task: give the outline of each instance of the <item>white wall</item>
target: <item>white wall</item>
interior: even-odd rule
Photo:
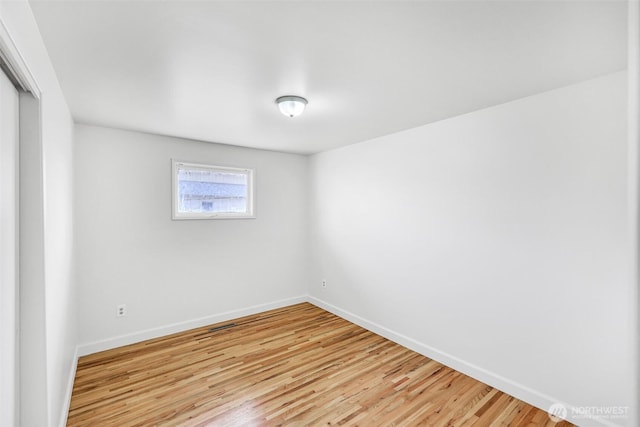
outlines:
[[[78,341],[77,293],[75,283],[74,231],[73,190],[73,132],[72,121],[67,110],[63,109],[63,101],[62,97],[57,107],[49,109],[43,108],[43,120],[58,124],[59,130],[55,140],[49,141],[44,138],[43,149],[45,205],[45,284],[47,347],[47,365],[51,424],[56,425],[59,419],[66,419],[68,400],[70,396],[75,365],[75,351]],[[49,98],[46,92],[43,96],[43,104],[47,105]]]
[[[305,293],[308,274],[307,157],[82,125],[76,125],[76,183],[77,279],[79,283],[80,342],[84,344],[105,341],[90,351],[148,337],[140,332],[152,330],[151,336],[164,333],[170,325],[277,302],[284,304]],[[255,168],[256,219],[171,220],[171,159],[217,165]],[[127,304],[128,315],[119,319],[115,316],[117,304]],[[132,334],[129,338],[117,339]]]
[[[632,366],[631,323],[626,231],[626,73],[615,74],[311,157],[312,258],[315,262],[310,293],[320,304],[478,378],[543,407],[557,401],[576,406],[635,406],[630,396]],[[327,289],[319,287],[322,278],[327,278]]]
[[[39,236],[29,236],[33,251],[21,255],[26,263],[34,260],[40,265],[34,266],[43,272],[39,279],[21,282],[29,289],[20,289],[21,294],[31,301],[42,301],[43,305],[27,305],[21,314],[27,317],[21,336],[22,345],[33,351],[21,351],[22,375],[22,426],[56,425],[65,418],[69,379],[75,367],[75,349],[77,334],[75,311],[73,251],[72,134],[73,127],[71,117],[29,5],[26,1],[0,2],[0,19],[41,92],[39,111],[41,123],[31,130],[41,143],[31,148],[35,149],[27,167],[36,172],[32,177],[41,181],[34,183],[39,192],[20,194],[28,206],[39,206],[42,211],[39,217]]]

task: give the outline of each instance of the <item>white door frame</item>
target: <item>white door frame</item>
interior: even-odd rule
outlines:
[[[0,395],[0,425],[15,425],[17,417],[16,405],[18,390],[18,350],[19,342],[17,293],[19,288],[18,238],[19,230],[18,188],[19,136],[19,94],[12,81],[0,70],[0,125],[0,190],[2,202],[2,208],[0,216],[0,319]]]
[[[17,329],[17,331],[6,331],[15,335],[15,342],[10,347],[1,350],[12,352],[15,359],[15,369],[11,376],[14,383],[6,392],[14,394],[8,398],[13,404],[13,412],[2,416],[12,419],[14,425],[21,425],[23,411],[28,411],[28,399],[24,399],[25,395],[33,392],[33,387],[24,383],[26,379],[35,377],[29,372],[35,367],[20,365],[21,353],[25,354],[34,349],[33,343],[38,341],[41,348],[46,345],[42,337],[36,337],[33,332],[36,326],[29,326],[35,310],[42,310],[41,316],[44,316],[44,256],[43,249],[44,225],[44,200],[42,191],[28,197],[25,205],[22,195],[29,194],[24,187],[23,174],[39,168],[39,188],[43,190],[41,155],[42,151],[40,103],[41,99],[41,91],[33,75],[25,62],[4,22],[0,19],[0,60],[4,66],[2,70],[17,88],[19,97],[18,118],[19,133],[14,162],[14,168],[16,172],[16,190],[14,203],[16,207],[16,245],[15,254],[10,254],[11,263],[15,257],[16,266],[15,289],[8,293],[14,301],[6,302],[10,311],[15,312],[15,325],[0,325]],[[28,286],[39,294],[42,304],[37,308],[29,308],[25,310],[26,304],[32,304],[34,298],[28,298],[28,294],[34,292],[28,288],[25,293],[25,271],[37,264],[39,276],[38,286]],[[32,152],[39,152],[39,164],[27,156],[26,169],[22,153],[25,147],[31,147]],[[34,241],[32,236],[24,236],[24,227],[36,225],[36,233],[39,238]],[[24,221],[22,217],[23,207],[35,209],[37,213]],[[35,369],[36,375],[46,375],[46,367],[42,364]],[[40,391],[46,400],[46,391],[39,383]],[[26,252],[35,250],[35,257],[29,252],[27,257],[20,256]],[[26,276],[33,274],[29,271]]]
[[[14,78],[23,91],[29,93],[36,99],[41,99],[41,90],[29,68],[26,64],[6,26],[0,16],[0,57],[10,68],[11,78]]]

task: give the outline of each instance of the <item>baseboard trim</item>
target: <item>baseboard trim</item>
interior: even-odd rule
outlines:
[[[233,310],[168,325],[98,341],[82,344],[78,346],[78,357],[85,356],[91,354],[164,336],[204,326],[266,311],[308,301],[306,294],[299,296]]]
[[[561,403],[568,408],[573,406],[561,400],[535,390],[461,359],[385,327],[313,296],[308,296],[308,302],[317,306],[353,323],[438,362],[510,395],[547,412],[552,404]],[[597,419],[568,420],[582,427],[620,427],[620,425],[613,423],[609,420]]]
[[[59,427],[65,427],[67,424],[68,414],[69,412],[72,394],[74,382],[76,374],[78,362],[79,354],[79,348],[80,347],[76,346],[74,354],[71,368],[69,373],[64,400],[64,406],[61,413],[60,418]]]
[[[66,397],[67,407],[61,418],[60,426],[64,427],[66,423],[78,358],[87,355],[175,333],[266,311],[304,302],[308,302],[377,334],[495,388],[527,403],[546,411],[552,404],[561,403],[568,408],[575,406],[511,380],[404,335],[308,294],[220,313],[156,328],[77,346],[74,365],[70,374]],[[620,427],[620,425],[604,419],[588,419],[568,420],[583,427]]]

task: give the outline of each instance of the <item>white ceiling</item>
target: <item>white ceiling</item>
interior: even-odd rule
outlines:
[[[626,68],[626,1],[612,1],[296,1],[30,1],[75,121],[221,143],[300,153],[312,153],[354,143],[494,105]],[[302,95],[309,100],[307,112],[293,120],[280,114],[274,103],[276,97],[289,94]]]

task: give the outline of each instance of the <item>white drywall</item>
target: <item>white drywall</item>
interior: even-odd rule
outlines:
[[[30,102],[25,95],[21,97],[21,111],[35,111],[35,122],[20,128],[33,137],[25,154],[21,161],[21,206],[31,207],[35,211],[20,214],[21,227],[30,225],[24,237],[21,230],[21,274],[26,268],[30,274],[21,276],[21,355],[21,403],[21,426],[42,426],[57,425],[65,419],[69,380],[75,368],[75,349],[77,342],[77,326],[75,312],[73,249],[72,137],[73,127],[71,117],[29,5],[26,1],[0,2],[0,19],[10,39],[2,42],[14,46],[40,90],[41,100]],[[35,191],[22,191],[27,188]]]
[[[308,274],[307,157],[264,151],[77,124],[75,137],[77,262],[77,279],[79,283],[80,343],[86,344],[102,341],[121,343],[124,336],[177,324],[190,325],[189,321],[216,316],[223,313],[295,298],[304,293]],[[191,162],[255,169],[256,219],[171,220],[171,159]],[[123,317],[115,317],[118,304],[127,304],[128,314]]]
[[[310,163],[313,282],[309,293],[323,305],[403,342],[540,406],[559,401],[571,406],[634,406],[631,396],[633,357],[631,338],[633,314],[629,302],[626,183],[626,74],[622,72],[311,157]],[[327,279],[327,288],[321,288],[320,279]],[[576,420],[582,426],[594,421]],[[624,419],[610,421],[624,425]]]

